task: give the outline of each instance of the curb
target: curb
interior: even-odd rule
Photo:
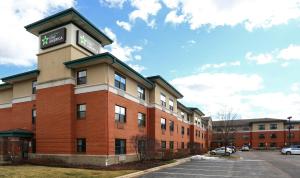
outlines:
[[[118,178],[135,178],[135,177],[147,174],[153,172],[166,168],[172,167],[186,162],[191,161],[191,157],[189,157],[185,158],[176,160],[176,162],[160,166],[148,169],[141,171],[136,172],[129,174],[117,177]]]

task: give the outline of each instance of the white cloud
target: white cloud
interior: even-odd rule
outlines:
[[[245,56],[246,59],[250,61],[255,61],[257,65],[258,64],[268,64],[274,62],[273,55],[271,53],[267,53],[255,55],[251,52],[247,52]]]
[[[31,66],[36,63],[36,55],[38,47],[38,38],[25,30],[24,26],[34,22],[43,18],[53,12],[59,10],[70,7],[75,5],[74,0],[41,0],[37,1],[23,0],[22,1],[16,0],[9,0],[0,2],[0,19],[2,26],[0,29],[0,64],[10,65],[27,66]]]
[[[141,51],[143,48],[140,46],[129,46],[125,45],[125,46],[120,43],[119,42],[115,33],[113,33],[111,29],[106,27],[103,31],[105,32],[105,34],[109,36],[114,42],[110,45],[105,48],[112,53],[114,55],[121,60],[125,62],[130,61],[134,59],[134,54],[137,52]]]
[[[212,68],[216,69],[221,68],[233,66],[240,66],[240,61],[235,61],[231,62],[228,62],[230,63],[226,62],[215,64],[205,64],[200,67],[201,72],[202,71]]]
[[[292,44],[290,45],[286,48],[281,50],[279,53],[277,57],[288,61],[289,60],[300,60],[300,46],[298,45],[294,45]]]
[[[140,19],[146,22],[148,26],[152,27],[152,29],[155,25],[155,19],[151,19],[150,21],[150,17],[155,16],[156,16],[158,12],[161,8],[162,7],[158,0],[131,0],[131,6],[136,9],[132,11],[129,15],[129,17],[130,21],[134,22],[136,19]]]
[[[141,55],[136,55],[134,56],[135,60],[141,60],[142,59]]]
[[[131,31],[131,25],[129,23],[122,21],[117,20],[116,23],[117,25],[124,29],[128,31]]]
[[[259,75],[253,74],[249,75],[245,74],[225,73],[200,73],[198,74],[176,78],[170,82],[184,95],[183,102],[192,105],[198,106],[206,113],[214,115],[221,111],[226,107],[232,108],[240,114],[242,115],[242,118],[271,117],[275,117],[284,118],[291,115],[297,118],[300,117],[300,95],[296,93],[286,94],[282,92],[264,92],[264,84],[263,79]]]
[[[1,84],[5,83],[1,80],[0,79],[0,84]]]
[[[283,67],[288,67],[289,63],[287,62],[285,62],[280,65]]]
[[[136,64],[129,64],[129,66],[135,70],[140,73],[141,72],[145,70],[146,68],[146,67]]]
[[[123,8],[123,4],[128,0],[99,0],[100,3],[105,5],[111,8],[115,8],[117,7],[119,8]]]
[[[192,44],[196,44],[196,41],[194,40],[189,40],[188,43]]]
[[[291,86],[291,91],[295,92],[299,92],[300,88],[300,83],[296,82],[297,83],[293,83]]]
[[[239,24],[243,24],[247,30],[251,31],[257,28],[268,28],[275,25],[286,24],[290,20],[299,18],[300,16],[299,0],[288,0],[290,1],[282,0],[229,0],[225,1],[207,0],[200,1],[190,0],[177,0],[173,2],[170,0],[164,0],[163,2],[170,11],[165,20],[167,22],[178,24],[179,23],[187,22],[192,30],[208,25],[211,29],[220,26],[234,26]]]

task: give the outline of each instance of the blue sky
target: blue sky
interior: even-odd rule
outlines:
[[[0,20],[9,27],[0,30],[0,77],[6,76],[36,68],[37,38],[25,31],[23,26],[59,11],[73,6],[105,33],[116,42],[106,49],[141,73],[145,76],[161,75],[182,92],[185,97],[181,100],[185,105],[198,107],[208,115],[214,115],[225,108],[231,108],[244,118],[263,117],[272,117],[285,118],[291,115],[296,119],[300,119],[300,81],[299,77],[300,57],[300,13],[299,0],[255,0],[251,1],[243,0],[238,1],[232,0],[225,1],[213,0],[198,1],[194,0],[93,0],[86,1],[80,0],[62,0],[24,1],[20,2],[12,0],[10,1],[0,2]],[[26,45],[16,42],[19,38],[28,43]]]

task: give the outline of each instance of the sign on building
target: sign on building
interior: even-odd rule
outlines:
[[[99,54],[100,52],[101,44],[94,39],[90,36],[84,32],[80,30],[77,30],[77,45],[78,45],[90,52],[94,54]]]
[[[66,28],[61,28],[47,33],[43,35],[41,35],[40,42],[41,49],[45,49],[50,47],[64,43],[65,43],[66,39]]]

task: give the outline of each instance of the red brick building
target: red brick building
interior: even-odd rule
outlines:
[[[288,127],[289,129],[289,124],[288,120],[268,118],[263,118],[261,119],[246,119],[236,120],[232,121],[230,128],[231,132],[231,136],[230,144],[235,146],[239,148],[244,145],[248,145],[254,149],[276,149],[281,148],[290,144],[300,144],[300,121],[291,121],[290,124],[291,129],[290,130],[291,135],[289,137]],[[224,126],[224,121],[213,121],[213,134],[212,147],[217,147],[222,145],[222,134]]]
[[[121,161],[131,161],[137,159],[135,138],[140,136],[154,140],[158,143],[154,145],[153,150],[157,151],[167,149],[176,151],[181,150],[205,151],[210,147],[211,119],[207,117],[197,108],[189,108],[178,102],[184,96],[160,76],[145,77],[140,74],[108,52],[103,52],[103,47],[113,42],[109,38],[75,10],[71,8],[26,26],[26,30],[39,38],[39,51],[37,55],[37,69],[31,71],[2,78],[5,83],[0,85],[0,159],[7,159],[12,152],[17,156],[25,158],[52,158],[59,159],[71,164],[100,164],[107,165],[117,163]],[[143,140],[137,144],[142,150]]]

